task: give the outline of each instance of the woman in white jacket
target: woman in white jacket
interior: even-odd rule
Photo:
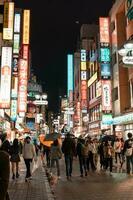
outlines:
[[[31,139],[28,135],[25,139],[25,141],[23,147],[23,156],[25,163],[27,171],[26,172],[26,176],[25,181],[27,181],[30,177],[31,179],[31,172],[30,165],[33,159],[36,155],[35,148],[33,144],[31,143]]]

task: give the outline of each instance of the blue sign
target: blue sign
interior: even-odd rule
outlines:
[[[104,77],[109,77],[107,78],[111,77],[110,63],[101,63],[101,75],[104,79]]]
[[[108,48],[101,48],[100,51],[100,56],[101,60],[100,58],[101,62],[110,62],[110,49]]]
[[[73,55],[69,54],[68,56],[67,54],[67,94],[68,98],[69,96],[70,91],[73,91],[74,83],[73,67]]]

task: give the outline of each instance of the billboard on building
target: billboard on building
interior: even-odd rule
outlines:
[[[111,81],[109,80],[102,80],[102,110],[105,112],[111,112],[112,110],[112,103],[111,88]]]
[[[100,51],[100,61],[103,62],[110,62],[110,49],[108,48],[101,48]]]
[[[17,12],[15,12],[14,23],[14,33],[20,33],[20,29],[21,19],[21,14]]]
[[[13,54],[19,54],[20,44],[20,34],[14,34],[14,38],[13,49]]]
[[[101,63],[101,77],[104,79],[109,79],[111,76],[111,72],[110,63]]]
[[[1,72],[0,89],[0,108],[10,108],[10,100],[11,84],[11,74],[12,58],[12,47],[2,47],[2,57],[1,68]]]
[[[19,78],[18,93],[18,112],[19,114],[24,113],[24,115],[27,109],[27,86],[28,76],[27,78],[28,70],[28,65],[26,60],[22,59],[20,59],[19,64]]]
[[[29,56],[29,45],[23,45],[22,48],[23,59],[24,59],[28,60]]]
[[[73,67],[73,55],[72,54],[68,54],[67,57],[67,95],[69,98],[70,92],[71,91],[73,91],[74,84],[74,80]]]
[[[17,100],[13,99],[15,100],[11,100],[11,119],[12,121],[16,121],[17,117]]]
[[[100,32],[100,43],[104,43],[102,44],[106,43],[110,43],[109,32],[109,18],[107,17],[101,17],[99,18]]]
[[[30,26],[30,10],[24,10],[23,17],[23,42],[21,43],[25,44],[29,44],[29,40]]]
[[[125,6],[126,8],[126,16],[127,16],[129,20],[133,20],[133,0],[126,0]]]
[[[81,107],[82,111],[86,111],[85,110],[87,111],[87,81],[81,81]]]
[[[4,5],[4,16],[3,31],[3,40],[12,40],[13,38],[13,33],[14,17],[14,3],[12,2],[5,2]]]

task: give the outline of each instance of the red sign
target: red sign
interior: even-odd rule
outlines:
[[[87,81],[81,81],[81,109],[86,109],[87,107]]]
[[[29,56],[29,46],[27,45],[23,45],[23,59],[24,59],[28,60]]]
[[[27,81],[28,66],[27,61],[23,59],[20,59],[19,68],[19,79],[18,94],[18,112],[21,113],[21,112],[24,113],[26,112],[27,106],[27,83],[28,79]]]
[[[100,30],[100,43],[110,43],[109,34],[109,18],[107,17],[101,17],[99,18]]]

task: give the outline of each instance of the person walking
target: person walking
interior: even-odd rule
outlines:
[[[122,143],[120,138],[116,138],[115,142],[114,143],[115,159],[115,163],[118,164],[118,160],[119,158],[119,163],[120,165],[122,160],[121,155]]]
[[[74,139],[71,137],[70,133],[67,133],[67,134],[62,144],[62,151],[64,154],[65,160],[66,170],[66,174],[67,180],[70,180],[71,178],[72,172],[73,160],[73,156],[77,155],[76,154],[76,151]]]
[[[17,138],[15,138],[13,142],[13,145],[11,146],[10,155],[11,155],[10,159],[12,167],[12,179],[15,179],[15,177],[18,178],[19,176],[19,166],[20,158],[19,154],[20,152],[20,148],[19,143]],[[15,171],[15,167],[16,169],[16,174]]]
[[[83,172],[85,172],[85,176],[87,176],[87,160],[89,148],[88,147],[88,141],[85,142],[85,140],[80,138],[79,137],[76,149],[77,154],[79,159],[80,173],[80,177],[83,177]]]
[[[128,138],[125,142],[123,152],[126,156],[126,166],[127,174],[130,175],[132,174],[133,176],[133,140],[132,133],[128,133]]]
[[[31,177],[31,171],[30,167],[31,168],[30,164],[32,163],[34,157],[35,159],[36,155],[35,149],[34,145],[31,143],[31,139],[28,135],[25,139],[25,141],[23,147],[23,157],[25,162],[26,168],[27,169],[26,174],[25,181],[27,182]]]
[[[49,171],[53,172],[53,168],[56,162],[57,175],[59,179],[60,177],[60,166],[59,161],[62,157],[62,152],[58,142],[58,139],[56,139],[51,146],[50,152],[51,164],[51,170]]]
[[[2,149],[2,142],[0,139],[0,200],[9,200],[9,196],[7,191],[8,189],[9,180],[10,172],[10,167],[9,154],[5,151]]]

